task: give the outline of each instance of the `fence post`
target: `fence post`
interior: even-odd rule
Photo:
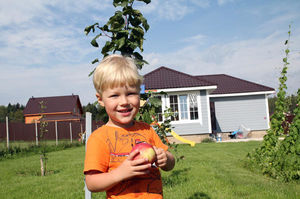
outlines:
[[[86,146],[87,142],[92,130],[92,114],[90,112],[86,112],[86,124],[85,139],[85,148],[86,150]],[[87,189],[86,182],[85,184],[85,199],[91,199],[91,192]]]
[[[70,141],[72,144],[72,126],[71,122],[69,123],[70,127]]]
[[[9,127],[8,122],[8,118],[6,115],[6,128],[7,142],[7,149],[9,149]]]
[[[58,145],[58,134],[57,121],[55,119],[55,126],[56,140],[56,145]]]
[[[37,120],[35,120],[35,128],[36,142],[36,146],[38,146],[38,131],[37,124]]]

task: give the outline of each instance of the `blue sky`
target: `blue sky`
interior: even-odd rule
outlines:
[[[288,71],[288,92],[295,94],[300,85],[300,1],[296,0],[180,0],[154,0],[149,4],[136,3],[136,8],[140,10],[148,20],[150,28],[145,37],[143,57],[150,63],[141,70],[142,75],[161,66],[169,67],[182,72],[195,75],[227,74],[278,89],[278,78],[283,64],[282,59],[284,55],[284,42],[287,38],[288,26],[292,24],[292,32],[290,46],[291,53],[289,58],[290,64]],[[75,94],[79,95],[83,105],[96,100],[91,78],[87,76],[95,66],[90,63],[93,59],[102,57],[100,50],[91,46],[90,42],[94,35],[86,36],[83,31],[85,27],[97,22],[103,25],[116,10],[112,5],[112,0],[29,0],[25,1],[15,0],[0,0],[0,67],[1,71],[0,80],[0,105],[20,103],[25,105],[30,97],[54,96]],[[101,38],[99,44],[105,43],[105,38]]]

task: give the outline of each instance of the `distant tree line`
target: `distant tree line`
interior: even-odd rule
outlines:
[[[5,122],[6,120],[6,116],[8,116],[9,121],[25,122],[24,121],[23,111],[25,107],[24,106],[19,104],[19,103],[11,105],[9,102],[8,106],[0,106],[0,122]]]
[[[297,101],[297,95],[293,95],[293,94],[291,95],[286,97],[287,106],[288,113],[293,113],[293,111],[296,107]],[[274,112],[275,108],[275,103],[277,99],[277,96],[272,97],[268,98],[269,109],[269,113],[271,116]]]
[[[8,116],[9,121],[18,122],[24,122],[24,118],[23,111],[25,108],[25,106],[18,103],[16,104],[10,104],[9,102],[8,106],[6,106],[0,105],[0,122],[5,122],[6,120],[6,116]],[[93,104],[89,103],[85,106],[83,106],[83,117],[85,117],[85,113],[88,112],[92,113],[92,119],[96,121],[102,121],[106,122],[108,120],[107,115],[104,108],[102,107],[98,104]]]
[[[9,102],[8,106],[0,106],[0,122],[5,122],[6,120],[6,116],[8,116],[10,122],[11,121],[20,122],[24,122],[24,118],[23,114],[24,106],[19,104],[20,103],[14,104],[10,104]],[[92,113],[92,119],[95,121],[100,121],[107,122],[108,118],[104,108],[102,107],[97,103],[89,103],[85,106],[83,106],[83,113],[84,111],[83,117],[85,117],[85,113],[88,112]],[[289,112],[292,113],[292,112],[295,108],[297,103],[296,100],[297,100],[297,96],[292,94],[292,95],[286,97]],[[274,112],[275,108],[275,103],[277,99],[277,95],[273,97],[269,97],[268,99],[269,107],[269,113],[271,116]]]
[[[98,103],[89,103],[85,106],[83,106],[84,117],[85,117],[85,113],[88,112],[92,113],[92,120],[97,121],[102,121],[106,123],[108,121],[108,117],[106,113],[105,108],[101,107]]]

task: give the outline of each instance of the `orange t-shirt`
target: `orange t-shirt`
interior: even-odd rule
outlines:
[[[135,144],[135,140],[139,140],[145,142],[162,149],[167,150],[167,146],[163,144],[159,137],[151,126],[145,123],[140,122],[136,122],[131,128],[123,128],[108,126],[104,125],[93,132],[90,136],[87,143],[86,154],[84,168],[84,172],[92,170],[97,170],[103,172],[108,172],[116,168],[125,160]],[[162,193],[162,182],[160,172],[158,168],[151,168],[151,172],[149,174],[135,177],[125,181],[123,181],[106,191],[107,198],[148,198],[146,199],[154,198],[156,199],[163,198]]]

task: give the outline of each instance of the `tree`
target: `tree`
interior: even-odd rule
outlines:
[[[5,122],[7,114],[7,108],[4,106],[0,106],[0,122]]]
[[[91,45],[98,48],[99,46],[97,39],[103,36],[110,38],[109,39],[102,48],[101,52],[104,57],[112,53],[120,52],[123,55],[129,56],[136,60],[137,66],[141,69],[146,62],[141,54],[137,51],[137,47],[142,53],[143,51],[144,34],[149,28],[147,21],[139,10],[133,8],[134,0],[114,0],[113,3],[114,7],[121,7],[121,10],[117,10],[113,16],[109,18],[108,22],[104,26],[99,26],[99,23],[96,23],[85,28],[84,32],[87,36],[90,32],[101,31],[91,40]],[[136,0],[149,4],[152,0]],[[92,63],[95,63],[99,61],[97,57]]]
[[[24,108],[24,106],[19,104],[20,103],[14,104],[9,103],[7,107],[3,106],[0,106],[0,122],[5,122],[6,118],[7,115],[9,120],[10,121],[19,122],[23,122],[24,120],[23,112]]]
[[[45,135],[48,131],[47,126],[48,128],[48,123],[45,119],[46,116],[42,113],[44,113],[46,108],[47,108],[46,103],[43,101],[39,101],[41,114],[42,115],[40,119],[40,132],[39,137],[41,141],[40,151],[40,158],[41,172],[41,176],[45,176],[47,172],[47,159],[48,161],[47,152],[47,147],[46,142]]]
[[[285,42],[286,48],[285,52],[286,56],[283,59],[283,66],[279,80],[279,87],[275,104],[275,109],[273,114],[271,117],[270,128],[265,136],[261,146],[257,148],[251,153],[248,154],[248,156],[250,163],[260,168],[263,173],[272,177],[282,179],[285,181],[300,180],[300,116],[299,105],[294,110],[295,117],[286,135],[284,135],[285,130],[284,127],[289,125],[285,116],[288,111],[289,104],[286,99],[286,93],[287,85],[286,87],[287,76],[286,76],[289,63],[288,61],[289,49],[289,45],[291,30],[289,25],[288,38]],[[300,101],[300,90],[299,88],[297,99],[298,105]],[[279,136],[285,136],[283,141],[279,141]]]
[[[92,120],[98,121],[102,121],[106,123],[108,121],[108,117],[106,113],[105,108],[101,107],[97,102],[92,104],[90,103],[88,103],[88,105],[83,107],[84,114],[85,112],[89,112],[92,113]]]
[[[297,100],[297,95],[292,94],[292,95],[286,97],[285,100],[287,104],[288,109],[288,113],[292,113],[295,108],[296,108]],[[269,113],[271,116],[274,112],[275,110],[275,103],[277,100],[278,99],[277,96],[272,97],[268,98],[269,109]]]
[[[104,57],[112,53],[119,53],[125,56],[129,56],[134,59],[139,69],[142,69],[143,65],[148,63],[144,59],[140,52],[143,52],[143,43],[145,39],[144,34],[148,31],[150,27],[146,19],[139,10],[133,8],[135,0],[113,0],[114,7],[121,7],[121,9],[116,11],[114,15],[110,17],[108,21],[105,25],[101,26],[97,23],[86,27],[84,31],[87,36],[90,32],[101,31],[91,40],[91,45],[97,48],[99,47],[97,40],[98,38],[103,36],[108,38],[108,40],[102,48],[101,52]],[[155,113],[155,109],[157,109],[161,106],[161,102],[154,98],[153,94],[144,94],[140,97],[147,101],[146,106],[142,107],[139,113],[136,117],[137,120],[142,120],[150,124],[155,121],[157,121],[157,117]],[[170,126],[170,121],[166,118],[162,125],[156,126],[155,129],[157,133],[161,138],[165,138]],[[150,0],[136,0],[148,4],[152,1]],[[99,61],[97,57],[92,63],[96,63]],[[103,117],[107,114],[102,114]],[[94,71],[89,74],[91,75]],[[101,111],[106,110],[100,109]]]

